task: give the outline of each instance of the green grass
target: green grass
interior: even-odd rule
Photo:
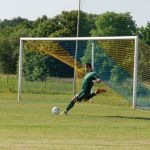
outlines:
[[[13,149],[43,150],[85,150],[83,149],[90,150],[92,149],[97,150],[113,150],[111,149],[120,150],[149,150],[150,148],[150,116],[150,112],[148,111],[132,110],[130,105],[120,97],[116,96],[115,94],[109,97],[104,94],[95,98],[94,104],[86,103],[82,103],[78,104],[72,109],[71,114],[67,116],[61,115],[51,115],[51,108],[54,106],[58,106],[62,109],[64,109],[68,102],[70,97],[69,95],[40,95],[39,99],[34,100],[34,95],[28,95],[29,98],[24,101],[16,102],[16,94],[8,93],[1,93],[0,104],[0,149],[7,150]]]
[[[22,79],[22,93],[33,93],[37,94],[41,93],[48,94],[60,94],[64,93],[65,94],[69,94],[73,86],[72,85],[72,79],[62,78],[52,78],[52,77],[47,79],[46,83],[41,81],[24,81],[26,80]],[[5,75],[0,74],[0,92],[11,92],[16,93],[18,89],[18,77],[15,75],[9,75],[8,85],[7,82],[7,76]]]
[[[3,92],[17,92],[17,84],[18,86],[17,81],[18,79],[16,75],[9,75],[8,84],[7,81],[7,75],[0,74],[0,93]]]
[[[0,150],[150,150],[150,111],[132,110],[131,108],[131,104],[123,98],[107,87],[106,87],[108,91],[94,98],[94,103],[77,103],[68,116],[60,115],[52,115],[51,112],[52,107],[57,106],[63,110],[68,103],[71,97],[71,91],[67,90],[69,94],[66,93],[62,94],[39,94],[23,93],[23,100],[17,103],[17,94],[3,89],[0,93]]]

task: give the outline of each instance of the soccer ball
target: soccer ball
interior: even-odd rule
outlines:
[[[52,110],[52,114],[59,114],[60,113],[60,109],[57,107],[53,107]]]

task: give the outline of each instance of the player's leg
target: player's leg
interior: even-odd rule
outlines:
[[[90,100],[90,99],[98,94],[105,92],[107,91],[104,89],[98,89],[94,92],[90,93],[86,95],[86,100]]]
[[[64,112],[66,116],[69,110],[70,112],[70,110],[78,100],[80,103],[81,101],[84,97],[85,93],[83,92],[81,92],[81,93],[73,97],[67,107]]]
[[[66,108],[64,112],[67,116],[67,113],[74,105],[77,100],[77,96],[74,96],[71,100],[67,107]]]
[[[92,98],[97,94],[93,92],[94,93],[91,93],[87,94],[85,98],[87,99],[85,100],[90,100]]]
[[[93,99],[91,98],[89,99],[90,103],[93,103]],[[91,90],[91,93],[93,93],[93,90]]]

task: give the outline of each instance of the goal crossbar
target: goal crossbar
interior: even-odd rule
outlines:
[[[21,37],[20,40],[23,41],[29,40],[32,41],[50,41],[48,40],[53,41],[60,41],[58,40],[65,41],[71,41],[76,40],[80,41],[89,40],[95,40],[93,41],[100,40],[133,40],[137,38],[137,36],[112,36],[108,37]]]

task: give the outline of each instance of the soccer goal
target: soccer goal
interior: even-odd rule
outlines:
[[[116,37],[85,37],[41,38],[20,38],[19,68],[18,71],[19,75],[18,80],[18,101],[24,97],[23,95],[29,95],[29,93],[37,95],[40,94],[70,94],[73,88],[73,93],[77,93],[80,88],[82,78],[85,73],[83,68],[83,64],[87,62],[91,62],[94,70],[99,74],[104,84],[105,84],[132,103],[134,109],[137,107],[150,107],[150,48],[140,43],[137,36],[120,36]],[[76,49],[76,42],[78,42],[78,46]]]

